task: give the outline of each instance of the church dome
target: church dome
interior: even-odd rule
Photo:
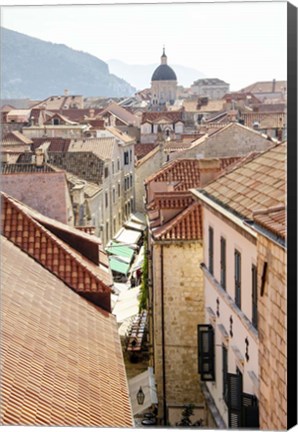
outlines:
[[[156,81],[167,80],[171,81],[172,80],[177,81],[177,78],[175,73],[173,69],[166,64],[162,64],[157,67],[152,76],[151,81]]]
[[[152,76],[151,81],[177,81],[177,78],[175,73],[173,69],[167,65],[167,57],[165,53],[165,48],[163,48],[163,53],[161,57],[161,64],[157,67]]]

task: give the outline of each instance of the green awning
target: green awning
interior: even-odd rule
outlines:
[[[120,261],[115,258],[113,258],[112,255],[109,259],[110,263],[110,266],[111,270],[125,275],[125,276],[128,274],[130,265],[124,262]]]
[[[121,244],[114,242],[113,242],[106,248],[106,252],[111,255],[115,255],[124,258],[127,263],[131,263],[132,260],[134,255],[134,250],[126,246],[122,246]]]

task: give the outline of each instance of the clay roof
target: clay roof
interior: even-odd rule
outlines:
[[[110,294],[111,276],[109,272],[101,268],[93,262],[86,259],[79,251],[81,246],[75,237],[71,240],[72,247],[52,232],[48,226],[55,226],[55,220],[48,224],[43,218],[41,214],[38,219],[34,216],[35,212],[29,209],[20,202],[10,197],[2,192],[2,204],[1,208],[2,222],[1,226],[2,234],[7,238],[75,291],[85,296],[99,305],[104,309],[110,311]],[[88,235],[77,230],[74,236]],[[59,227],[56,223],[56,232]]]
[[[152,228],[153,236],[154,238],[160,240],[198,240],[202,238],[202,228],[201,211],[201,207],[199,203],[196,202],[191,204],[172,219],[166,223],[156,228]]]
[[[275,89],[273,92],[273,88],[274,84],[273,81],[261,81],[250,85],[242,89],[241,88],[241,92],[262,93],[284,92],[284,89],[287,89],[287,81],[275,81]]]
[[[102,116],[107,113],[108,113],[112,114],[123,122],[129,125],[129,124],[136,125],[138,122],[137,116],[136,116],[127,110],[116,103],[112,101],[100,114],[100,116]]]
[[[265,210],[277,205],[285,204],[286,182],[285,172],[286,166],[286,143],[275,146],[260,155],[255,156],[252,160],[236,168],[230,172],[221,176],[216,180],[200,191],[212,199],[236,214],[246,218],[251,218],[253,211],[260,208]]]
[[[166,119],[167,121],[171,123],[175,123],[179,121],[183,121],[182,116],[183,112],[181,111],[168,111],[164,112],[144,112],[142,115],[142,120],[141,122],[142,124],[147,122],[156,123],[162,119]]]
[[[205,161],[219,160],[219,171],[240,160],[240,157],[227,157],[229,158],[211,159],[179,159],[171,161],[156,173],[150,176],[145,180],[145,184],[152,182],[173,182],[177,184],[173,187],[177,191],[188,190],[188,189],[200,186],[201,182],[201,170],[203,169],[202,164]]]
[[[260,226],[264,228],[274,234],[280,237],[284,240],[286,237],[287,227],[286,208],[282,205],[283,206],[272,207],[266,210],[261,210],[253,212],[253,218],[255,223]]]
[[[47,125],[51,123],[54,118],[57,118],[61,120],[67,124],[72,125],[77,125],[78,123],[71,120],[67,117],[58,112],[54,113],[53,113],[51,117],[46,121],[43,123]]]
[[[120,130],[114,127],[106,127],[105,129],[111,133],[118,139],[122,141],[126,144],[131,143],[136,140],[135,139],[135,138],[128,135],[129,134],[124,133]]]
[[[260,129],[269,128],[275,128],[284,127],[284,126],[286,122],[286,116],[284,112],[273,113],[269,113],[261,112],[263,113],[256,112],[252,112],[254,113],[244,113],[240,116],[244,121],[244,125],[248,127],[253,127],[254,123],[257,122],[259,123],[259,127]]]
[[[27,137],[20,132],[18,131],[13,131],[6,134],[2,137],[1,142],[3,146],[8,145],[16,145],[25,144],[30,145],[32,142],[32,140]]]
[[[139,160],[141,159],[149,153],[156,147],[157,147],[157,144],[135,144],[134,147],[134,154],[138,161]]]
[[[67,152],[71,141],[70,139],[62,138],[32,138],[33,143],[31,146],[31,150],[34,151],[40,146],[48,142],[48,146],[47,150],[51,152]]]
[[[55,172],[55,170],[48,165],[46,164],[40,165],[42,166],[37,166],[36,164],[30,163],[13,163],[5,164],[1,163],[1,174],[5,175],[8,174],[29,173],[48,173]]]
[[[0,421],[2,425],[37,426],[62,426],[133,427],[132,416],[125,370],[115,317],[75,293],[66,284],[1,235],[1,255],[2,259],[1,278],[1,413]]]
[[[100,158],[104,160],[108,159],[112,159],[116,142],[115,138],[111,137],[105,138],[94,138],[83,140],[72,140],[68,150],[70,152],[91,152]]]

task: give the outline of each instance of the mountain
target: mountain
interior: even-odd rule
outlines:
[[[70,94],[89,96],[97,96],[120,97],[133,95],[136,89],[122,79],[109,72],[109,66],[101,60],[85,52],[74,50],[62,44],[47,42],[1,27],[1,98],[21,98],[44,99],[51,95],[63,94],[64,89],[68,89]]]
[[[138,65],[133,65],[127,64],[118,60],[112,59],[107,62],[111,71],[111,72],[122,78],[122,79],[129,80],[129,82],[139,90],[150,87],[151,79],[152,75],[154,71],[158,66],[158,64]],[[195,80],[206,77],[204,74],[194,69],[179,65],[168,64],[174,70],[177,76],[178,85],[182,85],[185,87],[189,87]]]

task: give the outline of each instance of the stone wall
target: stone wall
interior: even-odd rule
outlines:
[[[164,336],[165,356],[166,404],[170,405],[191,403],[200,404],[204,402],[199,383],[197,349],[197,324],[204,321],[204,299],[203,276],[199,265],[203,258],[202,245],[200,241],[190,242],[184,241],[163,245],[164,295]],[[162,341],[161,260],[161,246],[156,243],[153,247],[153,266],[154,270],[153,281],[153,290],[154,352],[154,366],[159,404],[159,416],[163,417],[163,378],[162,355]]]
[[[234,123],[205,140],[204,142],[190,149],[173,155],[170,159],[197,157],[217,157],[238,156],[245,155],[251,152],[258,151],[263,151],[272,147],[273,143],[265,138],[259,133],[249,129],[237,123]]]
[[[145,179],[160,169],[164,161],[165,156],[157,149],[153,149],[152,155],[149,154],[145,156],[143,161],[135,166],[135,210],[139,212],[144,212],[144,202],[143,198],[145,195],[145,188],[144,183]]]
[[[268,263],[267,272],[267,276],[263,296],[259,295],[258,309],[259,313],[259,375],[260,385],[259,392],[260,396],[259,400],[260,408],[260,429],[279,430],[287,429],[287,318],[286,314],[287,308],[286,267],[286,253],[284,249],[262,236],[258,236],[258,285],[260,287],[264,261]]]

